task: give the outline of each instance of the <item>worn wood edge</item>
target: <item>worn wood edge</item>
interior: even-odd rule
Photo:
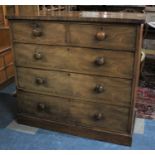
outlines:
[[[135,58],[134,62],[133,77],[132,87],[131,102],[131,107],[129,117],[128,129],[132,135],[133,132],[134,124],[135,117],[134,119],[135,115],[135,106],[137,90],[139,78],[140,70],[140,58],[141,52],[142,38],[143,37],[142,34],[144,25],[142,23],[141,25],[137,26],[137,31],[136,46]]]
[[[34,45],[38,45],[49,46],[53,46],[57,47],[58,46],[62,47],[66,47],[81,48],[92,49],[96,50],[94,49],[100,50],[98,49],[102,50],[106,50],[111,51],[118,53],[117,52],[127,53],[125,52],[129,53],[133,53],[135,52],[135,48],[131,50],[121,49],[113,49],[101,47],[95,46],[97,47],[91,46],[93,47],[87,46],[81,46],[80,44],[80,46],[76,44],[72,44],[70,43],[70,38],[65,39],[68,40],[69,40],[68,44],[67,42],[63,44],[58,44],[54,43],[56,44],[46,43],[31,42],[27,42],[19,40],[14,40],[14,39],[12,40],[13,44],[26,44],[30,45],[28,44]]]
[[[0,30],[10,30],[10,28],[8,27],[2,26],[1,28],[0,26]]]
[[[131,146],[132,142],[132,136],[130,135],[116,133],[105,131],[101,132],[93,130],[88,128],[77,126],[72,126],[64,124],[60,124],[56,122],[54,122],[47,120],[34,117],[29,116],[24,114],[17,114],[17,122],[23,124],[24,124],[41,128],[43,128],[51,130],[58,131],[79,136],[95,139],[97,140],[110,142],[119,144],[124,145]]]
[[[77,71],[66,69],[57,69],[44,67],[40,66],[36,67],[32,66],[34,67],[30,67],[25,65],[26,66],[22,65],[16,65],[16,62],[15,65],[17,68],[35,69],[37,69],[45,71],[52,71],[67,72],[76,74],[85,75],[91,76],[102,77],[114,79],[118,79],[131,81],[132,79],[132,75],[130,79],[130,77],[124,77],[126,76],[122,77],[124,76],[121,77],[119,76],[105,75],[94,73],[89,72],[85,71]]]
[[[16,19],[25,20],[46,20],[69,21],[78,21],[95,22],[112,22],[119,23],[117,22],[126,23],[144,23],[145,21],[146,16],[144,14],[140,13],[136,14],[136,15],[133,13],[129,13],[111,12],[107,12],[89,11],[72,11],[68,12],[62,12],[62,14],[55,13],[52,15],[44,14],[46,15],[32,16],[6,16],[7,19],[12,20],[18,20]]]
[[[13,56],[14,60],[13,58],[14,64],[13,62],[14,69],[14,73],[16,88],[18,84],[17,73],[17,69],[15,65],[16,61],[16,56],[13,44],[13,33],[12,24],[10,24],[10,32],[11,36],[10,34],[11,44]]]
[[[79,97],[75,97],[59,95],[52,93],[45,92],[44,94],[44,92],[29,90],[23,89],[18,87],[18,84],[17,87],[18,91],[24,91],[22,92],[32,93],[40,95],[44,95],[54,97],[62,98],[74,100],[86,102],[96,103],[103,104],[102,100],[101,102],[100,102],[96,100],[87,99]],[[107,102],[106,100],[106,105],[113,106],[118,106],[124,108],[129,108],[131,107],[130,102],[131,101],[127,102],[125,103],[127,104],[112,104],[112,102]],[[17,93],[18,95],[18,92]]]
[[[136,119],[136,110],[134,110],[133,113],[133,117],[132,121],[131,132],[129,133],[133,134],[134,130],[134,126]]]
[[[114,24],[119,23],[130,24],[134,24],[145,23],[145,19],[138,20],[134,19],[121,19],[113,18],[109,19],[91,18],[93,19],[89,18],[79,18],[81,19],[75,18],[69,18],[59,17],[41,16],[6,16],[9,21],[14,20],[36,20],[51,21],[60,21],[64,22],[62,21],[69,22],[80,22],[78,21],[86,22],[90,22],[88,23],[92,22],[95,23],[95,22],[99,23],[97,22],[104,23],[116,23]]]
[[[56,44],[51,44],[51,42],[49,41],[44,42],[46,43],[40,43],[35,41],[33,42],[27,42],[20,40],[12,40],[14,44],[15,43],[29,44],[40,45],[55,46],[70,47],[78,47],[82,48],[95,49],[110,50],[117,51],[115,52],[120,51],[124,50],[123,51],[123,52],[127,52],[134,53],[135,49],[136,48],[130,49],[121,49],[123,48],[118,49],[114,49],[101,47],[95,46],[97,47],[94,46],[84,45],[69,43],[63,43],[65,44],[61,43],[58,44],[54,43]]]
[[[6,51],[11,50],[11,46],[5,46],[7,47],[0,46],[0,54],[4,54]]]
[[[22,89],[17,87],[17,95],[19,91],[26,93],[32,93],[38,95],[45,95],[50,97],[54,97],[67,99],[74,100],[78,102],[78,101],[81,102],[87,102],[96,103],[103,104],[102,100],[101,102],[91,100],[87,100],[82,98],[78,98],[65,96],[55,95],[50,93],[46,94],[48,93],[45,93],[38,91],[37,92],[35,91]],[[120,105],[113,104],[110,102],[107,103],[106,101],[106,105],[109,106],[118,106],[122,108],[130,108],[131,107],[130,102],[127,104],[122,105],[124,104],[118,104]]]

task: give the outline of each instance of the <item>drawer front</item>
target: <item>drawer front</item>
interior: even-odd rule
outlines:
[[[65,42],[65,27],[64,25],[60,23],[56,23],[43,21],[33,22],[35,21],[29,22],[24,21],[22,22],[18,22],[18,21],[12,23],[13,39],[14,40],[18,42],[34,43],[43,44],[43,43],[48,44],[64,44]]]
[[[28,93],[18,92],[18,108],[19,112],[28,114],[34,116],[58,122],[59,123],[63,123],[77,126],[81,126],[90,127],[95,130],[108,130],[122,132],[127,132],[128,119],[129,109],[120,107],[104,105],[105,104],[92,104],[89,102],[81,102],[74,100],[69,100],[61,98],[55,97],[51,97],[42,95],[38,95],[30,93]]]
[[[120,79],[116,78],[108,78],[104,77],[104,78],[100,77],[83,75],[66,72],[50,71],[31,69],[23,68],[19,67],[21,68],[17,68],[18,80],[18,87],[27,90],[31,90],[37,92],[42,92],[50,94],[52,94],[60,96],[65,96],[67,97],[85,99],[93,101],[97,101],[102,103],[103,101],[107,102],[111,104],[122,104],[129,105],[130,101],[131,87],[131,81],[129,80]]]
[[[133,53],[127,52],[126,53],[122,52],[97,49],[73,48],[69,47],[44,46],[25,44],[15,44],[14,46],[16,61],[16,65],[18,66],[31,67],[47,69],[53,70],[52,69],[69,71],[81,73],[94,74],[99,75],[116,77],[127,78],[132,79],[133,61],[134,57]]]
[[[102,25],[104,24],[98,25],[93,25],[75,24],[71,24],[70,27],[70,39],[72,44],[80,46],[89,47],[102,48],[106,49],[123,50],[135,51],[136,39],[136,28],[135,26],[125,25],[115,25],[117,24],[109,25]]]

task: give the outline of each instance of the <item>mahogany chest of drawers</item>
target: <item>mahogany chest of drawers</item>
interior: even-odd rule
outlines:
[[[71,12],[67,14],[51,16],[31,16],[27,17],[21,16],[13,16],[8,17],[11,25],[16,71],[16,76],[18,108],[17,120],[22,123],[34,126],[46,128],[82,136],[126,145],[130,145],[132,140],[132,134],[134,123],[134,102],[136,87],[138,80],[140,60],[140,53],[142,33],[144,18],[142,14],[91,12]]]

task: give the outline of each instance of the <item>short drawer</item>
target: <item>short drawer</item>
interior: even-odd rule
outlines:
[[[39,45],[24,44],[20,44],[16,43],[18,44],[14,44],[14,48],[16,60],[16,65],[18,66],[39,68],[53,70],[53,69],[58,70],[70,71],[73,72],[90,74],[107,76],[116,77],[126,78],[131,79],[133,75],[132,70],[133,72],[133,63],[134,57],[133,53],[120,51],[114,51],[98,49],[94,49],[66,47],[49,46],[43,45],[39,46]]]
[[[71,44],[80,46],[89,47],[100,48],[118,50],[126,50],[133,51],[135,50],[136,40],[136,26],[116,24],[109,24],[105,25],[103,24],[97,25],[93,24],[95,25],[77,24],[78,23],[74,24],[70,24],[70,38]]]
[[[59,96],[64,96],[74,98],[87,99],[85,100],[97,101],[102,103],[104,101],[110,104],[123,105],[129,106],[130,105],[131,95],[131,86],[132,82],[131,80],[127,80],[116,78],[99,77],[95,76],[89,76],[85,75],[66,72],[52,71],[41,70],[35,69],[31,69],[18,67],[17,69],[18,87],[24,89],[47,94],[51,94]]]
[[[65,42],[65,33],[66,33],[64,24],[51,22],[43,21],[16,21],[16,22],[14,21],[11,26],[12,26],[13,36],[13,40],[19,42],[33,43],[44,44],[64,44]]]
[[[30,93],[26,93],[18,91],[18,109],[19,113],[23,113],[40,118],[55,121],[58,123],[67,124],[74,126],[81,126],[90,128],[94,130],[100,130],[100,131],[104,130],[122,132],[127,133],[129,109],[127,108],[113,106],[109,106],[103,103],[104,104],[92,104],[88,102],[82,102],[75,100],[70,100],[62,98],[46,96],[42,95],[38,95]]]

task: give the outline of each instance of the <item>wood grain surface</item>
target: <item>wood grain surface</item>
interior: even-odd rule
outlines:
[[[18,108],[19,112],[28,114],[37,117],[55,121],[61,123],[63,123],[78,126],[84,126],[92,128],[94,130],[100,130],[98,131],[107,130],[121,132],[127,133],[128,114],[129,110],[128,108],[122,108],[114,106],[111,106],[99,104],[92,104],[85,102],[78,102],[74,100],[70,101],[66,99],[55,97],[51,97],[43,95],[39,95],[30,93],[25,93],[18,91],[18,97],[19,101]],[[102,116],[99,120],[94,117],[98,114],[102,114]],[[41,104],[45,107],[41,109],[40,108],[39,104],[40,105]]]
[[[30,90],[38,92],[43,92],[48,94],[52,94],[54,95],[85,99],[100,102],[106,102],[110,104],[123,105],[130,105],[131,93],[131,81],[117,78],[107,78],[94,76],[90,76],[72,73],[67,72],[51,71],[32,69],[18,67],[17,69],[18,87],[23,89],[26,90]],[[95,89],[97,85],[101,85],[103,88],[103,92],[99,93],[95,91]],[[39,78],[39,79],[44,82],[41,84],[37,84],[35,80]]]
[[[144,14],[126,13],[84,12],[71,12],[63,15],[45,16],[9,16],[12,32],[12,39],[14,48],[16,71],[16,80],[18,92],[18,121],[22,123],[55,130],[112,142],[127,145],[131,145],[132,139],[132,134],[134,123],[134,113],[136,88],[138,80],[140,57],[140,51],[142,35],[142,24],[145,20]],[[5,63],[0,59],[1,66]],[[3,78],[5,78],[2,72],[0,72]],[[7,57],[9,62],[10,56]]]
[[[21,22],[16,22],[12,23],[13,39],[14,40],[21,42],[33,43],[37,43],[44,44],[42,43],[55,44],[64,44],[65,42],[65,34],[66,32],[64,24],[58,23],[47,22],[39,21],[28,21],[30,22],[23,21],[19,21]],[[41,31],[41,36],[34,36],[32,31],[37,29],[39,31]]]
[[[108,76],[132,79],[133,61],[134,57],[133,53],[121,51],[113,51],[96,49],[78,48],[68,47],[48,46],[42,45],[22,44],[14,44],[15,55],[16,59],[16,65],[18,66],[47,69],[48,70],[61,70],[80,73],[96,75]],[[104,64],[99,66],[100,65],[95,64],[95,62],[98,57],[104,58]],[[41,55],[40,59],[35,58],[36,54],[40,54]]]
[[[135,47],[135,41],[136,31],[136,27],[132,25],[122,25],[120,24],[116,25],[117,24],[107,25],[102,24],[94,25],[89,25],[79,24],[75,23],[77,24],[70,24],[70,38],[71,44],[81,46],[87,47],[102,48],[106,49],[123,50],[134,51]],[[95,37],[97,33],[105,33],[105,39],[101,40],[101,41],[99,40]]]
[[[36,117],[30,116],[29,114],[23,113],[18,113],[18,115],[17,119],[18,123],[29,125],[29,126],[33,126],[46,129],[62,132],[75,135],[78,136],[86,137],[87,138],[91,138],[102,141],[106,141],[111,143],[115,143],[118,144],[131,146],[132,142],[132,136],[133,135],[120,133],[107,131],[103,130],[101,131],[93,130],[93,129],[81,126],[76,126],[72,125],[72,126],[65,123],[59,123],[55,121],[52,121],[47,119]]]
[[[98,22],[105,23],[122,23],[133,24],[137,24],[144,23],[145,21],[145,14],[141,13],[137,13],[121,12],[102,12],[94,11],[96,12],[90,11],[72,11],[68,12],[64,12],[59,14],[60,13],[55,13],[52,15],[45,14],[44,16],[23,16],[8,16],[7,18],[11,20],[47,20],[54,21],[77,22],[77,21],[84,22],[90,22],[94,23]]]
[[[71,24],[63,23],[58,23],[38,21],[31,21],[25,22],[27,21],[21,22],[16,21],[18,22],[13,22],[12,26],[13,34],[13,39],[15,42],[34,43],[38,44],[59,45],[67,45],[85,47],[101,48],[106,49],[122,50],[133,51],[135,50],[135,41],[136,27],[135,27],[131,25],[124,25],[122,24],[118,25],[114,25],[108,24],[110,25],[102,24],[97,25],[93,24],[77,24],[69,23]],[[100,41],[96,38],[96,34],[104,31],[105,35],[105,39]],[[35,37],[37,36],[34,37],[33,33],[33,29],[41,31],[42,35]],[[36,27],[37,24],[37,29]]]

